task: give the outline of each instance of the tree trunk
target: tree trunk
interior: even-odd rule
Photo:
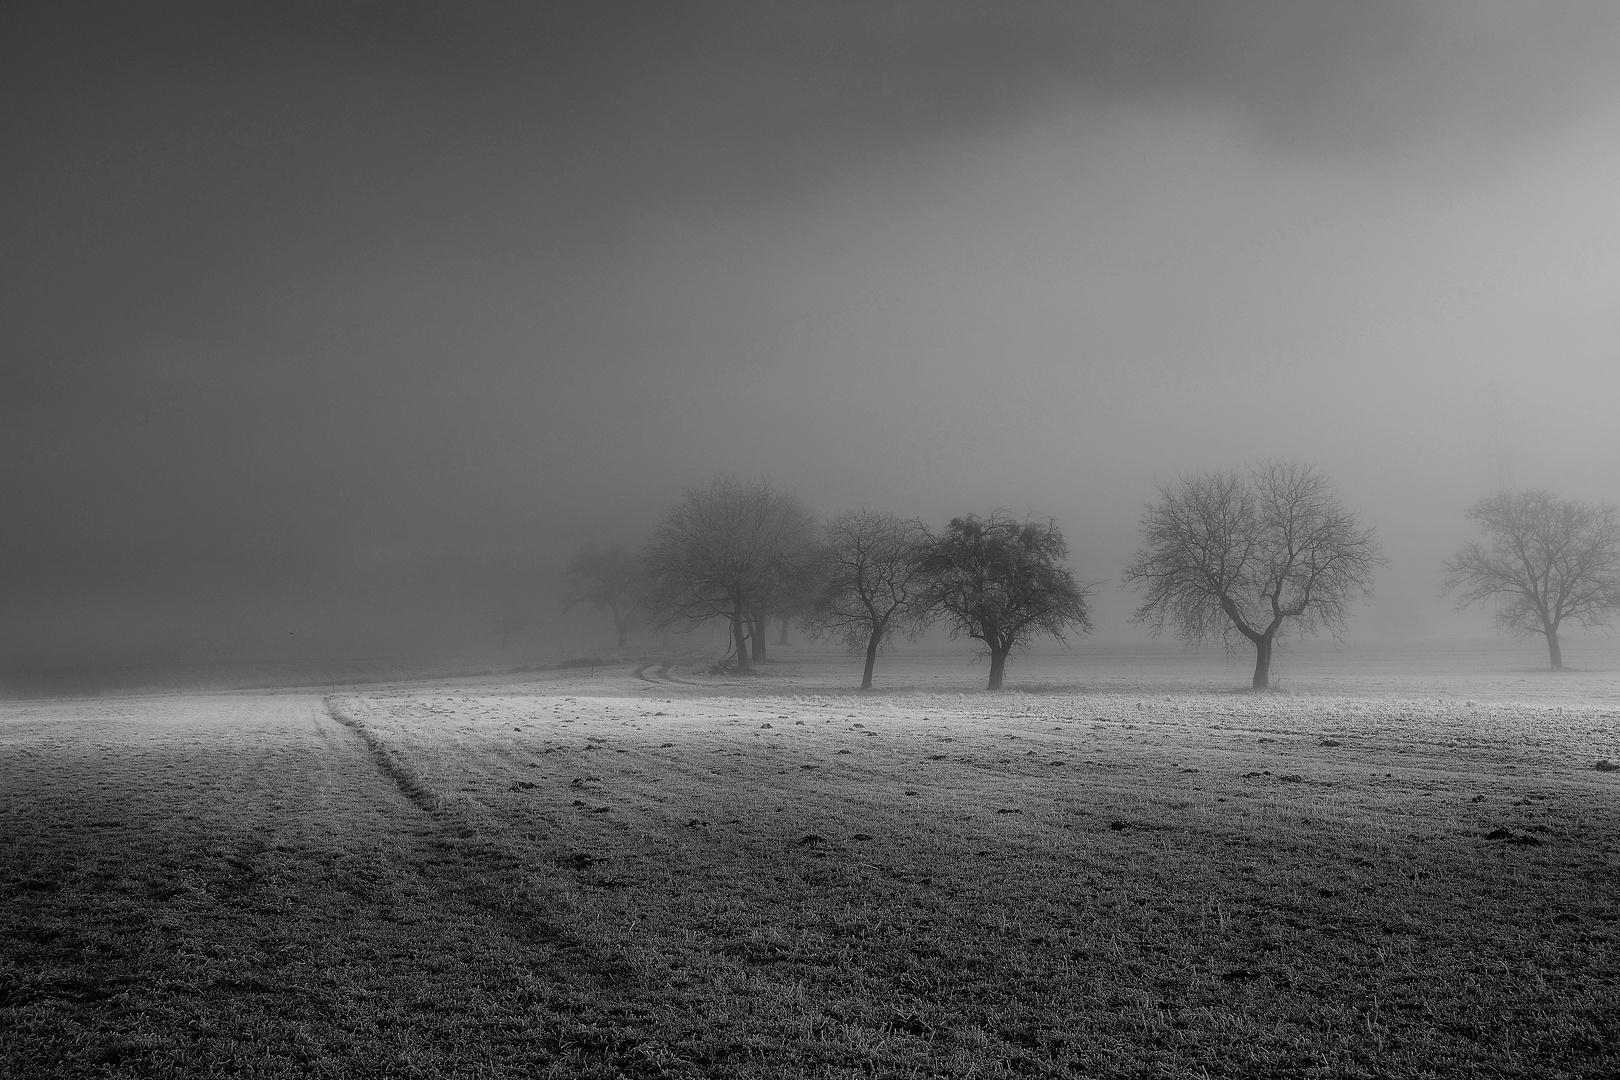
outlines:
[[[1002,688],[1005,665],[1009,650],[992,647],[991,652],[991,664],[988,687],[989,690],[998,690]]]
[[[781,616],[781,626],[777,644],[780,646],[786,646],[788,642],[789,624],[790,620],[787,616]]]
[[[751,634],[751,642],[752,660],[757,661],[767,660],[765,629],[765,617],[756,613],[752,618],[750,630]]]
[[[739,611],[733,614],[731,622],[732,639],[735,645],[735,652],[738,670],[742,672],[750,672],[751,668],[748,647],[747,617]]]
[[[1256,654],[1256,663],[1252,681],[1252,689],[1264,689],[1269,688],[1269,670],[1272,657],[1273,639],[1272,635],[1268,634],[1255,642]]]
[[[622,622],[617,622],[616,627],[618,635],[618,647],[623,648],[628,647],[628,630],[629,620],[627,616]]]
[[[1551,670],[1558,671],[1564,670],[1556,627],[1545,630],[1545,635],[1549,649]]]
[[[874,629],[871,633],[866,651],[865,664],[861,689],[866,690],[872,688],[874,669],[882,634],[882,630]]]

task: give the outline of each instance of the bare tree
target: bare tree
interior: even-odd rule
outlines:
[[[785,620],[808,608],[817,587],[819,558],[820,554],[815,519],[797,498],[789,492],[774,491],[772,495],[779,533],[773,544],[750,616],[750,653],[755,662],[767,660],[767,627],[772,616]]]
[[[739,670],[752,671],[749,643],[752,638],[759,659],[764,659],[762,634],[764,614],[784,577],[813,556],[814,519],[795,495],[777,489],[763,479],[746,483],[724,473],[703,487],[689,488],[659,524],[644,557],[650,586],[649,601],[662,625],[695,625],[717,618],[728,623]]]
[[[1027,648],[1030,639],[1046,633],[1062,643],[1069,628],[1087,632],[1092,628],[1086,602],[1091,590],[1077,582],[1071,571],[1059,564],[1067,557],[1067,545],[1055,522],[1021,521],[998,509],[982,520],[975,515],[953,519],[942,535],[929,536],[920,566],[927,579],[923,604],[945,616],[952,637],[967,636],[986,644],[991,660],[988,688],[994,691],[1002,686],[1007,656],[1016,649]]]
[[[1230,648],[1236,635],[1252,643],[1257,654],[1252,687],[1267,688],[1274,643],[1280,629],[1291,620],[1302,635],[1320,628],[1342,634],[1354,600],[1370,594],[1373,570],[1384,563],[1371,529],[1359,526],[1357,516],[1342,507],[1330,483],[1310,466],[1268,459],[1243,472],[1219,471],[1183,477],[1175,485],[1159,485],[1159,500],[1147,507],[1140,525],[1144,544],[1124,573],[1125,581],[1145,591],[1134,618],[1150,625],[1155,637],[1168,627],[1189,644],[1215,634]]]
[[[762,608],[754,620],[754,641],[758,644],[753,659],[765,659],[765,632],[771,618],[779,621],[777,645],[787,645],[790,624],[795,620],[808,616],[817,600],[822,583],[818,541],[814,531],[807,531],[791,545],[791,557],[784,560]]]
[[[644,573],[639,561],[616,543],[599,550],[593,543],[589,543],[571,559],[566,573],[568,584],[564,597],[565,611],[582,602],[608,610],[616,627],[618,647],[628,646],[628,631],[635,612],[642,603],[644,595]]]
[[[543,580],[533,572],[533,565],[526,561],[503,566],[500,576],[501,586],[494,600],[491,628],[499,637],[499,647],[502,652],[506,650],[513,636],[535,626],[540,611],[549,607],[553,597],[553,585],[548,576]]]
[[[1504,493],[1480,500],[1467,512],[1489,538],[1489,549],[1473,541],[1445,563],[1445,587],[1448,592],[1463,588],[1458,607],[1499,597],[1498,625],[1519,636],[1538,632],[1546,638],[1552,670],[1564,669],[1558,635],[1561,625],[1571,620],[1590,628],[1605,627],[1620,608],[1620,526],[1615,505],[1564,500],[1546,490]]]
[[[493,628],[500,638],[499,648],[501,652],[505,651],[512,634],[520,632],[533,625],[534,619],[531,611],[512,605],[503,605],[495,618]]]
[[[866,650],[861,689],[871,689],[876,659],[883,642],[898,630],[913,635],[927,622],[929,613],[923,601],[926,582],[919,563],[928,538],[922,524],[863,507],[835,518],[826,525],[822,536],[821,589],[804,621],[813,634],[836,636],[852,650]]]
[[[819,551],[814,519],[794,497],[778,491],[777,496],[788,500],[781,508],[785,516],[784,529],[761,583],[749,619],[751,657],[755,662],[767,660],[767,628],[772,617],[782,620],[781,642],[785,643],[786,621],[807,610],[813,600],[818,584]]]

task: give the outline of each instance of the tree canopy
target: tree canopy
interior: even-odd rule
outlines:
[[[743,481],[723,473],[705,486],[689,488],[658,524],[645,554],[650,605],[662,625],[681,623],[694,625],[716,618],[729,623],[739,670],[751,670],[748,642],[783,582],[815,557],[814,519],[796,496],[775,487],[765,480]]]
[[[566,572],[567,584],[564,596],[564,611],[583,603],[608,610],[614,622],[619,647],[627,646],[630,621],[644,599],[644,572],[639,561],[616,543],[598,549],[594,543],[587,543],[571,560]]]
[[[989,690],[1001,688],[1008,655],[1042,633],[1064,642],[1068,630],[1090,631],[1091,623],[1086,602],[1090,590],[1077,582],[1072,572],[1061,564],[1069,552],[1061,532],[1053,521],[1020,520],[998,509],[983,519],[974,515],[953,519],[941,535],[929,536],[920,565],[927,578],[923,601],[946,619],[952,637],[966,636],[984,643],[990,654]]]
[[[1370,594],[1373,570],[1384,562],[1372,531],[1341,505],[1328,480],[1305,464],[1266,459],[1245,471],[1223,470],[1182,477],[1175,484],[1159,485],[1159,499],[1146,508],[1141,525],[1143,545],[1125,571],[1125,581],[1141,589],[1144,596],[1134,615],[1157,635],[1167,628],[1192,644],[1214,634],[1230,647],[1234,634],[1253,644],[1257,655],[1252,687],[1267,688],[1274,641],[1280,628],[1291,620],[1302,635],[1324,627],[1336,635],[1344,631],[1353,602]]]
[[[814,634],[836,636],[853,650],[865,649],[862,689],[871,689],[876,659],[881,646],[896,630],[914,634],[930,616],[924,602],[925,579],[920,564],[928,534],[919,522],[903,520],[892,513],[863,508],[834,517],[823,529],[821,555],[818,565],[819,590],[805,621]]]
[[[1514,634],[1540,633],[1546,638],[1552,669],[1563,669],[1559,637],[1560,627],[1571,620],[1588,627],[1605,627],[1620,608],[1620,523],[1615,505],[1564,500],[1545,489],[1495,495],[1478,501],[1467,513],[1485,534],[1489,547],[1473,541],[1445,563],[1446,591],[1462,590],[1458,607],[1498,599],[1497,623]]]

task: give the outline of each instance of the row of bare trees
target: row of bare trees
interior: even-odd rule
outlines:
[[[913,637],[936,619],[945,621],[952,635],[981,640],[991,657],[989,688],[1001,687],[1009,655],[1043,633],[1063,641],[1069,631],[1089,631],[1088,590],[1063,563],[1068,550],[1055,522],[1016,518],[1003,511],[954,519],[937,535],[920,522],[865,508],[841,514],[820,527],[797,497],[762,480],[745,481],[723,474],[704,486],[688,489],[657,524],[650,542],[637,556],[617,547],[586,547],[570,562],[567,606],[587,602],[610,611],[624,646],[631,612],[645,611],[658,626],[686,629],[717,620],[729,627],[729,658],[744,673],[767,656],[766,631],[771,619],[796,622],[814,636],[834,638],[865,654],[862,688],[871,688],[877,653],[897,635]]]
[[[657,626],[686,629],[718,619],[729,627],[730,656],[743,672],[767,657],[766,630],[770,620],[798,624],[814,636],[835,638],[865,656],[862,687],[871,687],[877,657],[885,643],[943,620],[952,636],[981,641],[990,657],[989,687],[1001,687],[1008,657],[1039,637],[1090,631],[1090,589],[1066,567],[1067,545],[1055,523],[998,512],[955,518],[940,532],[888,512],[861,508],[820,525],[795,496],[766,482],[723,475],[687,491],[656,526],[651,543],[635,556],[619,547],[584,548],[570,564],[568,604],[590,603],[610,611],[623,647],[633,612],[645,612]],[[1374,572],[1384,562],[1373,532],[1341,504],[1330,482],[1309,465],[1268,459],[1246,469],[1190,474],[1160,488],[1141,519],[1142,544],[1123,576],[1142,595],[1135,619],[1194,644],[1208,638],[1255,649],[1254,688],[1269,686],[1274,645],[1282,630],[1343,632],[1356,601],[1370,594]],[[1577,503],[1541,491],[1485,498],[1470,511],[1488,541],[1469,545],[1446,563],[1446,589],[1463,589],[1460,606],[1496,598],[1500,623],[1509,631],[1545,634],[1553,668],[1562,667],[1557,634],[1567,622],[1603,627],[1620,606],[1620,530],[1613,505]]]
[[[989,689],[1001,688],[1008,656],[1043,634],[1063,642],[1070,631],[1088,632],[1092,625],[1087,606],[1089,591],[1062,562],[1067,556],[1066,542],[1054,522],[1017,518],[1003,511],[954,519],[937,535],[919,522],[902,520],[891,513],[862,509],[836,517],[826,526],[816,592],[804,620],[813,633],[835,635],[853,650],[865,649],[862,689],[871,688],[877,654],[885,641],[901,631],[911,637],[935,619],[944,619],[952,637],[967,637],[982,643],[990,656]]]
[[[1341,634],[1354,599],[1370,594],[1373,570],[1384,563],[1372,532],[1341,506],[1327,481],[1310,466],[1265,460],[1245,472],[1220,471],[1185,477],[1161,488],[1141,520],[1144,545],[1126,570],[1125,581],[1140,588],[1144,598],[1134,614],[1157,634],[1168,628],[1191,643],[1213,635],[1229,646],[1244,638],[1255,648],[1254,688],[1267,687],[1274,641],[1283,625],[1291,621],[1302,634],[1321,628]],[[1493,602],[1499,627],[1517,636],[1544,636],[1552,670],[1563,670],[1559,633],[1573,622],[1589,629],[1606,628],[1620,608],[1620,523],[1615,505],[1563,499],[1549,491],[1504,492],[1478,501],[1467,513],[1484,534],[1484,542],[1471,542],[1444,564],[1444,592],[1459,593],[1458,608]]]

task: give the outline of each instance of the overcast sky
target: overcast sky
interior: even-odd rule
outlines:
[[[1155,480],[1271,455],[1314,461],[1380,535],[1390,564],[1354,634],[1457,629],[1438,597],[1438,561],[1470,536],[1463,509],[1505,479],[1611,502],[1620,492],[1620,6],[1594,3],[1130,3],[470,4],[7,4],[0,8],[0,642],[15,655],[308,641],[310,649],[376,651],[481,625],[512,580],[547,582],[585,539],[636,544],[679,491],[724,469],[789,485],[824,515],[865,502],[933,522],[999,507],[1056,518],[1081,578],[1100,581],[1099,636],[1140,639],[1118,579]]]

